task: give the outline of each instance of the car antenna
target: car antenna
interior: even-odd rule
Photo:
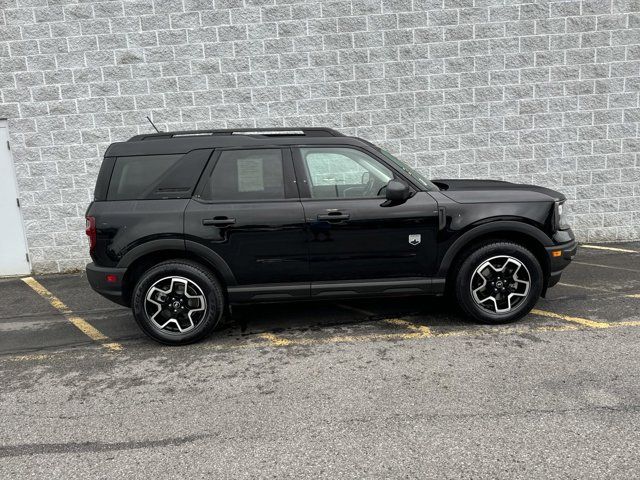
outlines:
[[[156,131],[157,133],[161,133],[160,132],[153,122],[150,118],[151,117],[147,116],[146,117],[149,122],[153,127]]]

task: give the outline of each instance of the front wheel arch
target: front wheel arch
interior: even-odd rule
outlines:
[[[495,324],[512,322],[526,315],[534,306],[544,288],[544,274],[540,263],[530,250],[518,243],[504,240],[493,241],[489,240],[466,252],[457,265],[450,286],[458,307],[469,317],[482,323]],[[481,302],[475,293],[482,288],[495,291],[482,295],[485,300]],[[490,274],[484,279],[484,274],[478,271],[488,264],[491,268],[485,268]],[[475,278],[483,279],[485,283],[474,283]],[[498,265],[489,265],[495,259]],[[496,285],[490,284],[488,280],[494,280]],[[526,288],[520,289],[521,285],[526,283]],[[514,295],[514,305],[510,300]],[[485,301],[493,298],[493,303]],[[509,297],[505,303],[505,294]],[[507,266],[516,267],[507,269]]]
[[[473,230],[461,237],[450,247],[441,264],[439,276],[446,278],[446,287],[448,292],[450,292],[455,279],[456,272],[461,262],[472,251],[489,242],[509,241],[520,245],[526,248],[533,253],[542,268],[544,282],[543,293],[546,289],[550,272],[550,260],[543,241],[539,235],[543,235],[542,232],[536,231],[540,234],[535,236],[526,231],[520,230],[509,230],[503,231],[498,229],[482,232],[474,232]],[[471,234],[472,232],[477,234],[466,237],[467,234]],[[458,244],[459,239],[463,241]]]

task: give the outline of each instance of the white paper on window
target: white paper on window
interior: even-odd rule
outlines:
[[[239,159],[237,163],[238,173],[238,192],[245,192],[264,191],[264,178],[263,163],[262,159],[250,158]]]

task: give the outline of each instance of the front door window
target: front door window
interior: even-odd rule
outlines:
[[[299,149],[303,164],[307,174],[311,198],[321,199],[340,198],[368,198],[383,197],[386,185],[393,177],[392,171],[372,157],[356,149],[346,148],[313,147]]]

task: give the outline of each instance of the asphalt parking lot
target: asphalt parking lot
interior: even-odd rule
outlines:
[[[222,478],[412,477],[433,478],[635,478],[640,471],[640,243],[629,243],[582,249],[561,280],[525,319],[514,325],[490,327],[466,323],[443,298],[410,298],[235,307],[231,324],[206,341],[186,347],[163,347],[145,338],[137,328],[129,312],[93,294],[82,275],[61,275],[0,281],[0,478],[111,478],[139,476],[161,478],[180,476]]]

